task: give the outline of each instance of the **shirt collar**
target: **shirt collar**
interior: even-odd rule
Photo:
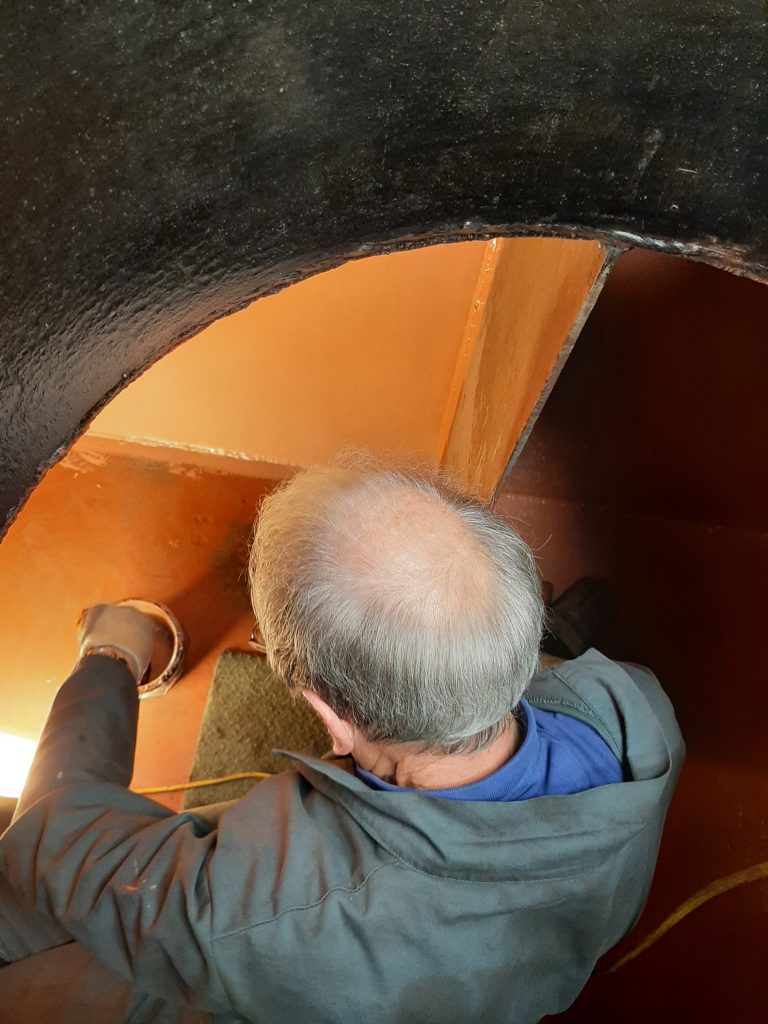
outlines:
[[[489,801],[498,800],[513,800],[522,798],[530,785],[532,775],[535,771],[540,751],[540,740],[535,715],[529,704],[523,698],[516,712],[518,723],[524,733],[523,741],[509,760],[489,775],[466,785],[436,789],[415,789],[389,783],[356,765],[355,769],[358,777],[375,789],[388,791],[417,793],[421,795],[462,801],[477,800]]]

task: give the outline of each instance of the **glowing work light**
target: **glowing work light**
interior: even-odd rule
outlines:
[[[5,733],[0,733],[0,797],[16,798],[20,795],[31,765],[37,745],[36,741]]]

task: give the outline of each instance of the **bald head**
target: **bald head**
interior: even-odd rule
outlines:
[[[416,490],[409,481],[396,480],[377,486],[350,487],[344,507],[336,517],[329,517],[322,529],[326,557],[333,560],[341,589],[363,609],[378,607],[382,613],[398,609],[401,617],[410,621],[413,629],[421,627],[442,631],[460,631],[495,599],[494,579],[488,557],[464,519],[439,495]]]
[[[530,552],[513,530],[441,478],[368,462],[303,471],[263,503],[251,555],[252,597],[272,665],[291,687],[312,689],[340,715],[364,730],[368,738],[399,742],[421,741],[428,748],[443,750],[474,749],[493,739],[504,725],[536,667],[542,614],[539,580]]]

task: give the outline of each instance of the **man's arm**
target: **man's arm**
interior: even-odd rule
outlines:
[[[84,659],[56,697],[45,726],[23,791],[17,803],[13,818],[14,823],[42,797],[75,781],[113,781],[127,785],[131,779],[137,720],[136,685],[128,665],[109,657],[91,657]],[[50,907],[31,899],[21,886],[8,884],[10,876],[0,871],[0,960],[15,960],[72,941],[72,936],[51,916]],[[16,843],[24,856],[24,840],[19,838],[21,830],[15,829],[13,840],[0,843],[0,851],[6,851]],[[92,741],[81,741],[84,711]],[[98,710],[93,698],[102,697],[102,705]]]
[[[152,619],[130,607],[100,604],[84,611],[78,623],[79,661],[75,670],[57,694],[47,720],[23,791],[17,805],[14,820],[45,794],[74,782],[111,782],[128,787],[132,776],[138,719],[137,684],[149,664],[156,627]]]
[[[74,938],[143,991],[208,1010],[228,1012],[230,1003],[219,981],[210,952],[211,913],[209,879],[215,848],[216,831],[193,814],[175,815],[155,802],[126,790],[132,773],[139,700],[134,673],[120,659],[92,654],[84,659],[56,696],[13,823],[0,839],[0,959],[13,960]]]
[[[56,696],[42,733],[30,771],[14,815],[14,821],[42,797],[72,783],[109,782],[128,787],[132,776],[138,720],[138,698],[136,681],[127,663],[101,654],[84,657]]]

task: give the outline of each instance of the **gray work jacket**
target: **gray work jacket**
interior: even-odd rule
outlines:
[[[129,790],[137,725],[137,692],[126,667],[110,658],[88,657],[58,693],[14,822],[0,839],[0,958],[11,961],[74,938],[133,984],[148,1009],[195,1007],[223,1020],[292,1024],[442,1024],[534,1022],[571,1004],[599,958],[632,927],[647,897],[664,821],[683,757],[683,745],[671,706],[649,671],[609,661],[595,650],[535,677],[526,697],[537,708],[567,713],[596,728],[623,763],[627,781],[568,796],[543,797],[515,803],[456,802],[424,796],[371,790],[344,763],[291,755],[295,769],[259,783],[214,824],[193,812],[176,814]]]

